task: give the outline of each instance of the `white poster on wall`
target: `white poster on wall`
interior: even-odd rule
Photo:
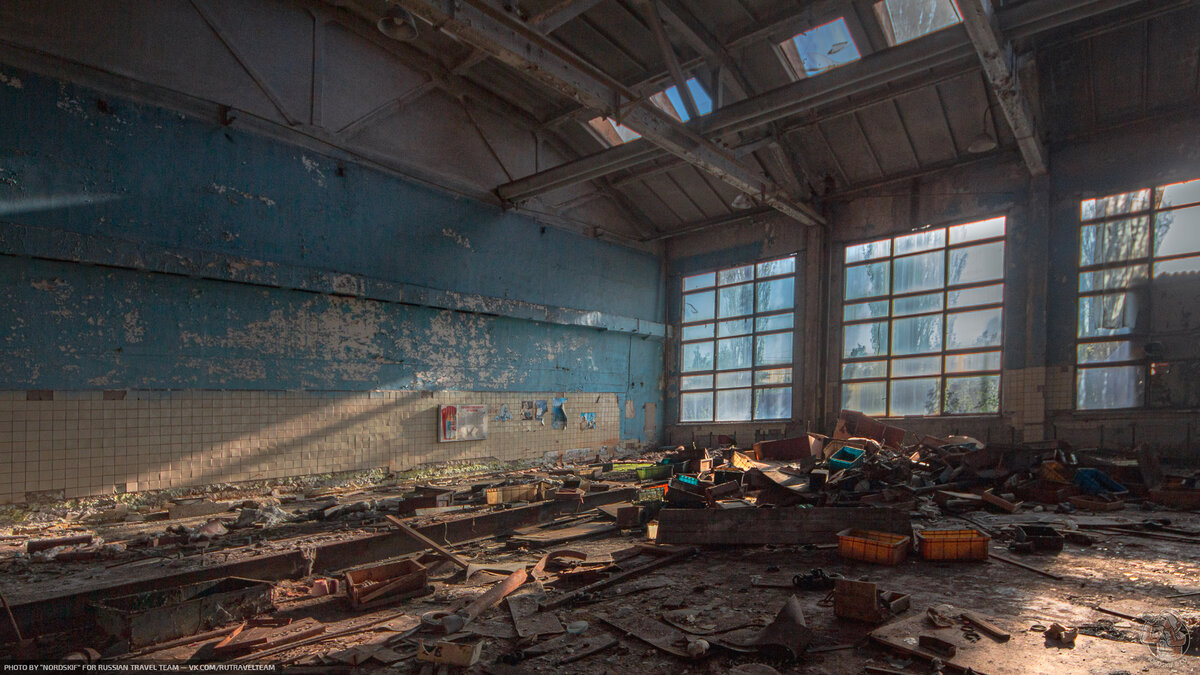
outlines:
[[[483,440],[487,438],[488,426],[488,409],[486,405],[444,405],[439,407],[438,442]]]

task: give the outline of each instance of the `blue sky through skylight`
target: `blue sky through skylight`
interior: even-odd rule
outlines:
[[[695,78],[689,78],[687,82],[688,88],[691,93],[699,115],[709,114],[712,110],[712,102],[709,95]],[[664,91],[675,110],[684,122],[690,119],[679,92],[677,86],[672,85]]]
[[[805,76],[812,76],[851,62],[859,60],[861,56],[850,34],[846,22],[842,17],[830,22],[794,36],[792,40],[800,58]]]

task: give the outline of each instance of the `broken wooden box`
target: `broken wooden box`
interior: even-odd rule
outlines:
[[[347,596],[352,606],[358,609],[366,608],[386,599],[393,599],[397,596],[407,596],[425,590],[427,583],[427,569],[415,560],[411,559],[402,560],[348,571],[345,574]]]
[[[232,622],[245,620],[274,609],[271,597],[272,583],[235,577],[221,579],[105,599],[92,604],[97,622],[109,635],[126,640],[132,649],[191,635]]]

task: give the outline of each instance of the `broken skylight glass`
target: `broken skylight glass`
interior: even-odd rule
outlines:
[[[788,64],[797,78],[810,77],[840,66],[860,59],[861,55],[850,34],[844,18],[839,18],[833,21],[811,29],[783,42],[779,46]]]

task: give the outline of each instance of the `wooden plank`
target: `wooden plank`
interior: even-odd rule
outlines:
[[[525,533],[511,537],[508,541],[510,545],[549,546],[553,546],[580,539],[605,534],[619,529],[614,523],[587,523],[566,528]]]
[[[665,509],[659,512],[658,543],[670,544],[752,545],[837,543],[837,532],[848,528],[880,531],[911,536],[911,520],[908,512],[885,508],[854,508],[818,507],[805,509],[787,508],[754,508],[721,510]]]
[[[459,557],[436,542],[411,528],[398,518],[389,514],[384,517],[402,532],[426,545],[445,557],[458,566],[466,570],[471,565],[467,561]]]

